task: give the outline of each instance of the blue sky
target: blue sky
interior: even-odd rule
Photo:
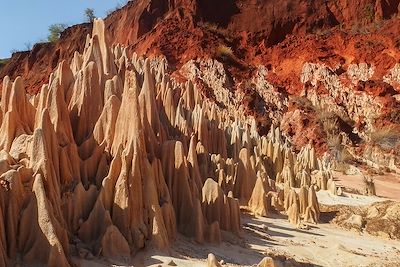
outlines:
[[[83,22],[85,20],[84,11],[87,8],[94,8],[96,17],[104,17],[109,9],[115,8],[119,4],[124,4],[127,0],[0,0],[0,5],[2,10],[0,18],[0,58],[9,58],[12,50],[26,50],[27,44],[33,44],[41,40],[45,40],[47,37],[49,25],[57,23],[63,23],[71,25]]]

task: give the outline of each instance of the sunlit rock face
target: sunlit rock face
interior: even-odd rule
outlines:
[[[110,47],[104,33],[104,22],[96,19],[92,36],[88,36],[83,54],[76,53],[71,63],[61,62],[39,94],[27,99],[21,77],[12,82],[4,78],[0,117],[0,266],[6,266],[19,258],[23,263],[53,266],[71,266],[71,256],[93,254],[120,261],[126,260],[148,244],[162,250],[168,249],[178,232],[199,242],[221,242],[221,231],[228,231],[241,236],[240,206],[258,215],[267,217],[270,210],[287,211],[291,222],[296,225],[302,220],[314,223],[318,221],[319,211],[314,188],[323,189],[327,182],[311,178],[312,171],[327,172],[311,147],[306,147],[296,156],[278,128],[272,127],[267,136],[259,136],[254,120],[220,106],[200,95],[191,81],[181,85],[167,75],[167,62],[163,59],[150,60],[128,55],[122,46]],[[302,188],[297,194],[293,187]]]

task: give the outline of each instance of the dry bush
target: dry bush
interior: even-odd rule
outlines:
[[[66,24],[58,23],[60,24],[54,24],[50,25],[48,29],[49,31],[48,38],[48,42],[54,42],[58,41],[61,36],[61,33],[69,26]]]
[[[376,194],[375,186],[373,178],[369,176],[365,176],[364,174],[363,178],[364,188],[364,195],[373,196],[377,195]]]
[[[311,111],[315,110],[315,108],[311,101],[307,98],[303,96],[299,96],[291,95],[289,97],[289,101],[294,104],[295,104],[301,108],[306,111]]]
[[[335,156],[336,161],[342,163],[354,163],[356,160],[354,158],[344,145],[341,144],[337,146],[331,148],[331,154]]]
[[[226,40],[230,41],[234,40],[233,39],[234,32],[227,30],[229,29],[221,28],[218,24],[207,22],[199,22],[198,25],[203,28],[206,29],[215,34],[217,34],[225,38]]]
[[[219,57],[225,59],[232,59],[234,58],[234,54],[232,48],[222,44],[220,45],[219,45],[216,52],[218,58]]]
[[[330,151],[330,154],[334,157],[335,161],[334,168],[335,170],[343,173],[344,174],[350,174],[352,169],[351,166],[357,162],[357,161],[353,156],[348,150],[345,145],[342,144],[341,135],[332,135],[327,137],[327,143],[329,147]]]
[[[396,124],[400,124],[400,110],[392,110],[387,116],[388,120],[393,123]]]
[[[400,143],[400,133],[398,130],[391,126],[387,126],[370,133],[369,135],[372,143],[379,146],[380,147],[384,150],[389,151],[393,149],[399,145]]]
[[[317,118],[322,128],[326,135],[326,141],[328,146],[338,162],[346,162],[350,159],[349,154],[345,149],[342,143],[342,137],[340,134],[341,130],[340,129],[338,117],[335,113],[319,110],[317,113]]]
[[[331,136],[336,137],[340,132],[338,117],[335,113],[331,112],[321,111],[317,113],[317,117],[320,122],[322,125],[323,129],[327,135],[328,139]]]
[[[330,150],[331,155],[333,155],[336,161],[335,168],[336,170],[345,174],[349,174],[351,169],[351,165],[355,163],[356,159],[353,156],[348,150],[344,144],[342,144],[342,136],[339,129],[337,123],[336,125],[337,120],[329,120],[325,122],[324,129],[327,135],[327,144]]]
[[[333,148],[338,148],[341,144],[342,146],[342,140],[340,135],[327,135],[327,140],[326,140],[328,147],[332,149]]]

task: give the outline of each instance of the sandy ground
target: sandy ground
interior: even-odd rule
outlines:
[[[224,266],[256,266],[267,255],[281,260],[286,259],[294,260],[297,266],[317,266],[338,267],[355,266],[359,267],[366,266],[400,266],[400,241],[388,240],[362,233],[345,230],[328,223],[323,223],[316,225],[309,225],[309,229],[305,230],[296,228],[287,221],[286,216],[273,214],[268,218],[257,218],[247,214],[242,215],[243,232],[240,238],[228,233],[223,233],[223,243],[218,245],[207,244],[201,245],[189,239],[179,235],[169,252],[161,252],[148,248],[138,253],[129,264],[113,264],[104,260],[91,261],[75,259],[77,266],[87,267],[104,266],[179,266],[186,267],[207,266],[206,260],[209,253],[213,253],[218,259],[225,262]],[[358,206],[365,206],[388,198],[400,200],[400,180],[395,175],[375,176],[377,194],[387,198],[357,195],[345,192],[342,196],[333,196],[327,191],[321,191],[317,192],[318,199],[321,204],[329,206],[335,205]],[[359,189],[363,187],[362,175],[345,176],[335,172],[334,176],[344,187]],[[291,262],[285,266],[292,266]]]
[[[272,244],[268,248],[278,252],[275,254],[282,254],[287,255],[299,262],[311,263],[318,266],[400,266],[400,241],[385,240],[359,233],[346,231],[329,224],[320,224],[312,227],[308,230],[297,230],[284,219],[280,218],[261,218],[257,219],[249,217],[245,217],[244,222],[256,228],[263,224],[268,225],[268,231],[265,233],[270,235]],[[265,246],[266,241],[262,240],[260,244],[252,245],[255,250],[263,250]],[[255,237],[251,234],[250,242],[255,243]]]
[[[327,191],[323,190],[321,190],[317,192],[318,203],[319,202],[320,204],[332,206],[336,205],[357,206],[363,206],[370,205],[377,202],[384,201],[387,199],[379,197],[373,196],[366,196],[349,193],[345,192],[340,196],[336,196],[331,194]]]
[[[229,235],[224,238],[230,241],[217,245],[200,245],[186,238],[179,236],[169,254],[146,250],[136,255],[134,261],[129,266],[169,266],[171,260],[178,266],[188,267],[205,266],[208,253],[213,253],[220,260],[224,260],[226,266],[255,266],[267,255],[280,258],[290,258],[307,266],[330,266],[334,267],[343,266],[400,266],[400,241],[386,240],[364,234],[343,230],[329,224],[322,224],[310,226],[308,230],[297,229],[287,222],[284,216],[276,215],[271,218],[256,218],[246,214],[242,216],[242,221],[244,230],[242,239]],[[80,266],[114,266],[105,262],[92,262],[84,261]]]
[[[396,174],[389,173],[384,175],[379,175],[373,176],[375,183],[376,192],[378,196],[395,200],[400,200],[400,177]],[[339,172],[334,172],[334,178],[342,185],[347,188],[359,190],[363,188],[364,186],[363,182],[363,178],[361,174],[353,175],[345,175]]]

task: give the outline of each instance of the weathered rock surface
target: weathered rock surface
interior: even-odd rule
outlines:
[[[364,207],[340,207],[338,215],[332,222],[344,228],[355,230],[361,232],[366,232],[372,235],[379,236],[385,238],[399,240],[400,238],[400,229],[399,225],[400,213],[400,205],[398,202],[388,201],[380,202]]]
[[[278,125],[291,140],[297,150],[311,142],[319,156],[328,151],[340,162],[340,146],[352,147],[362,162],[376,169],[387,168],[400,174],[400,156],[391,148],[400,146],[399,138],[392,134],[371,141],[371,134],[382,133],[381,128],[399,130],[399,117],[397,113],[399,97],[399,55],[398,50],[400,22],[398,18],[399,0],[326,1],[322,3],[311,1],[251,1],[245,4],[240,1],[207,1],[185,0],[176,1],[140,0],[128,2],[126,6],[110,14],[105,20],[105,36],[112,36],[112,43],[127,46],[126,55],[135,51],[142,55],[164,55],[176,72],[174,77],[194,79],[198,90],[208,98],[217,100],[220,105],[255,116],[257,129],[265,135],[271,124]],[[68,28],[62,35],[59,42],[34,45],[32,51],[17,52],[0,71],[0,78],[4,81],[7,74],[14,80],[19,76],[24,76],[24,88],[31,93],[38,93],[44,84],[49,84],[50,73],[55,71],[61,61],[78,60],[75,51],[84,52],[86,34],[91,31],[93,25],[86,23]],[[110,92],[120,93],[122,89],[121,78],[111,80],[107,77],[104,101],[110,96]],[[337,120],[332,127],[326,127],[326,116],[334,116]],[[112,66],[108,63],[102,64],[106,74]],[[118,59],[122,54],[121,49],[116,49]],[[99,49],[108,57],[103,45]],[[366,142],[367,146],[357,146]]]
[[[29,98],[25,94],[22,77],[12,81],[8,78],[4,78],[1,104],[0,187],[0,261],[6,265],[14,261],[18,253],[26,264],[44,264],[48,266],[71,266],[71,250],[88,255],[101,255],[113,261],[127,262],[134,253],[150,244],[160,250],[167,250],[179,232],[200,242],[221,242],[221,230],[241,236],[240,205],[262,216],[267,216],[271,209],[282,210],[283,201],[291,222],[297,225],[301,219],[316,223],[320,212],[309,173],[320,168],[313,149],[308,147],[296,156],[278,128],[272,126],[269,135],[260,137],[253,118],[222,107],[202,97],[190,80],[183,85],[168,76],[165,59],[142,59],[135,54],[130,59],[122,46],[111,47],[104,31],[104,21],[95,20],[92,35],[87,37],[83,54],[75,53],[72,63],[61,62],[39,94]],[[276,181],[287,186],[303,185],[303,192],[299,201],[296,191],[277,193]],[[295,176],[295,171],[303,174]]]

